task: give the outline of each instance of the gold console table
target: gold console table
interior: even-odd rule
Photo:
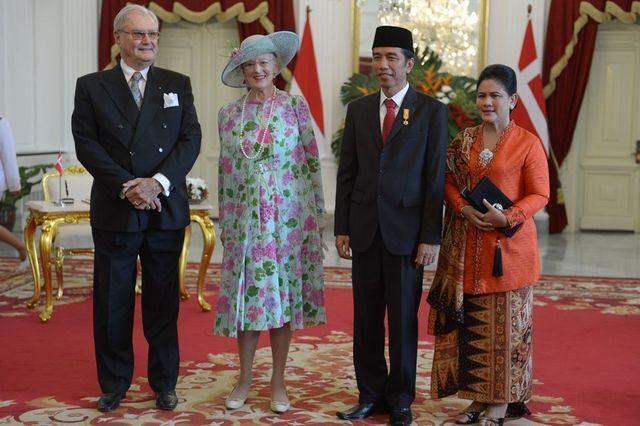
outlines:
[[[45,304],[40,315],[41,322],[46,322],[51,319],[53,311],[52,278],[52,267],[51,254],[53,242],[60,224],[71,224],[90,220],[89,204],[79,203],[71,205],[59,206],[47,201],[29,201],[27,205],[29,212],[24,231],[25,244],[30,262],[34,284],[34,294],[26,304],[28,308],[34,308],[39,302],[43,280],[45,292]],[[191,221],[197,223],[201,229],[203,240],[203,247],[199,267],[197,282],[197,298],[202,311],[210,311],[211,307],[204,298],[204,283],[207,270],[215,244],[215,232],[212,221],[209,216],[212,206],[204,203],[189,204]],[[185,237],[179,261],[179,284],[181,301],[191,297],[185,285],[185,273],[191,237],[191,224],[185,228]],[[41,227],[41,234],[39,242],[39,257],[36,247],[36,228]],[[39,267],[42,262],[42,278]]]

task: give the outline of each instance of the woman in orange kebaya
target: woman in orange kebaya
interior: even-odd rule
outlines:
[[[431,306],[428,331],[436,336],[431,391],[433,397],[440,398],[457,393],[459,397],[473,402],[458,415],[457,424],[503,425],[508,405],[526,408],[523,403],[531,397],[532,373],[532,288],[539,278],[540,268],[536,229],[532,216],[547,204],[549,196],[547,158],[542,144],[538,138],[510,120],[510,113],[518,102],[516,74],[506,65],[490,65],[482,71],[478,80],[476,106],[483,122],[459,133],[448,148],[445,193],[445,225],[436,274],[427,300]],[[485,175],[514,203],[510,208],[483,200],[486,213],[479,211],[460,195],[463,188],[473,189]],[[510,238],[498,228],[511,229],[519,225],[518,229]]]

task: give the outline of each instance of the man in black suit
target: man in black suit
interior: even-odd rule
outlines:
[[[159,409],[172,410],[178,405],[175,390],[179,369],[179,355],[177,325],[179,296],[179,257],[184,237],[184,229],[190,222],[185,180],[199,153],[201,137],[190,81],[187,76],[153,66],[158,44],[158,19],[152,12],[138,5],[127,5],[119,12],[114,21],[114,36],[121,53],[121,63],[112,69],[83,76],[77,80],[72,126],[77,156],[94,178],[91,194],[91,223],[95,249],[94,272],[94,337],[99,384],[103,393],[97,404],[99,411],[108,412],[118,407],[132,381],[134,357],[132,339],[137,261],[139,256],[142,272],[142,314],[144,333],[148,343],[148,377],[151,388],[156,392],[156,404]]]
[[[337,180],[335,220],[336,247],[341,258],[352,259],[354,314],[354,363],[359,393],[358,405],[336,414],[341,419],[352,420],[390,411],[391,425],[409,425],[412,420],[411,405],[415,395],[418,320],[417,314],[422,292],[423,266],[434,262],[441,236],[447,125],[447,109],[445,105],[411,88],[406,79],[414,64],[412,32],[400,27],[382,26],[377,28],[373,44],[373,68],[382,91],[353,101],[348,107]],[[388,318],[389,340],[389,370],[385,356],[385,310]]]

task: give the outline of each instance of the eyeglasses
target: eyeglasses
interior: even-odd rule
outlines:
[[[141,31],[130,31],[118,30],[118,32],[127,34],[131,36],[133,40],[139,41],[144,39],[145,35],[149,37],[149,39],[153,41],[157,40],[160,36],[160,32],[156,31],[147,31],[149,32]]]

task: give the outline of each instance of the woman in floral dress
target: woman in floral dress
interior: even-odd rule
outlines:
[[[260,331],[269,329],[273,360],[273,371],[271,381],[271,410],[280,414],[290,407],[284,380],[284,371],[293,330],[325,322],[324,294],[320,221],[324,210],[319,160],[309,109],[303,98],[278,90],[273,83],[276,76],[297,52],[298,35],[288,32],[277,32],[266,36],[256,35],[248,37],[233,53],[222,74],[222,82],[228,86],[250,88],[245,95],[221,108],[218,117],[221,150],[219,168],[219,216],[224,253],[214,333],[238,338],[240,369],[239,381],[225,402],[226,408],[235,409],[243,406],[250,392],[253,360]]]

